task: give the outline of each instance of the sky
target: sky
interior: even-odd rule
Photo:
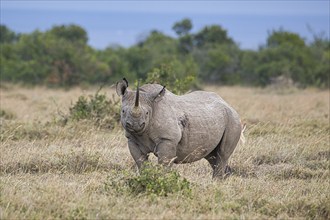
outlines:
[[[152,30],[157,30],[175,38],[175,32],[171,29],[174,23],[185,18],[191,19],[193,26],[192,33],[196,33],[207,25],[218,25],[227,30],[229,36],[244,49],[255,49],[264,44],[270,31],[282,29],[297,33],[308,42],[312,41],[314,35],[323,35],[329,39],[330,0],[317,1],[311,0],[302,0],[286,1],[282,0],[272,1],[262,0],[254,1],[245,0],[237,1],[173,1],[105,1],[90,1],[40,0],[36,1],[20,0],[0,0],[1,8],[0,23],[19,33],[28,33],[37,29],[43,31],[51,29],[54,25],[73,24],[79,25],[87,31],[89,39],[89,45],[97,49],[103,49],[109,46],[118,44],[125,47],[134,45]]]

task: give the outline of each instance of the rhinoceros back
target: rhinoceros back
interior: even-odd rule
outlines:
[[[198,91],[179,96],[175,95],[167,90],[165,96],[157,108],[161,108],[162,110],[157,109],[157,115],[155,116],[157,121],[161,118],[162,128],[166,130],[173,130],[172,127],[165,128],[163,127],[173,123],[166,123],[166,121],[174,121],[179,125],[181,134],[182,136],[177,148],[177,163],[189,163],[201,159],[210,153],[220,142],[229,120],[231,124],[240,124],[239,117],[235,110],[230,107],[223,99],[216,94],[212,92]],[[164,87],[158,84],[146,84],[140,88],[142,92],[151,93],[159,92]],[[168,116],[165,119],[163,114]],[[166,113],[171,112],[170,116]]]
[[[158,84],[146,84],[140,87],[140,91],[148,93],[160,92],[162,89],[164,87]]]
[[[228,122],[238,124],[239,120],[238,114],[221,98],[217,94],[203,91],[197,91],[181,96],[175,97],[176,101],[174,101],[179,123],[181,122],[182,138],[179,144],[177,154],[178,157],[177,162],[192,162],[201,159],[210,153],[220,142]]]

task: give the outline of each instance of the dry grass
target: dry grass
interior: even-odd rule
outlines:
[[[0,181],[0,219],[47,219],[51,218],[94,219],[130,219],[134,218],[147,219],[214,219],[289,218],[330,219],[330,198],[329,99],[329,91],[307,90],[294,90],[282,91],[234,87],[207,87],[207,90],[215,91],[236,108],[247,125],[245,145],[237,147],[230,161],[233,171],[233,175],[221,182],[211,180],[211,169],[206,161],[202,160],[193,164],[175,165],[174,169],[191,182],[192,192],[190,197],[176,192],[165,197],[153,195],[136,195],[120,189],[121,185],[111,184],[121,180],[122,175],[136,176],[134,163],[128,151],[122,129],[109,130],[99,129],[87,122],[71,123],[63,127],[55,122],[60,113],[67,114],[70,104],[83,94],[94,94],[97,89],[82,90],[77,88],[68,91],[54,90],[38,87],[29,89],[10,85],[0,87],[1,110]],[[106,93],[110,96],[115,92],[106,88]]]

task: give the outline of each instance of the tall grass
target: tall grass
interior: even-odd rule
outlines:
[[[154,219],[164,218],[169,219],[195,219],[280,218],[329,219],[330,207],[330,193],[329,98],[329,91],[309,90],[293,90],[289,92],[279,92],[269,89],[258,89],[235,87],[206,87],[206,89],[217,92],[239,112],[243,122],[247,123],[246,143],[237,147],[230,160],[233,174],[223,181],[215,181],[211,179],[212,174],[211,169],[205,159],[191,164],[174,165],[169,177],[154,169],[138,177],[134,162],[128,151],[124,133],[120,127],[113,128],[101,127],[88,120],[71,121],[65,125],[56,122],[60,116],[70,114],[70,107],[83,95],[87,97],[96,93],[97,89],[52,90],[40,87],[32,88],[25,88],[14,86],[0,87],[1,108],[5,112],[0,114],[0,219],[43,219],[47,218],[100,219],[129,219],[133,218]],[[106,96],[111,97],[114,92],[110,89],[104,89]],[[156,158],[151,155],[151,163],[155,164]],[[168,186],[179,187],[172,192]]]

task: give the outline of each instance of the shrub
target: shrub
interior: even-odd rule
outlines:
[[[158,165],[154,165],[147,163],[141,170],[140,175],[133,177],[127,179],[127,183],[131,192],[135,194],[145,193],[148,194],[152,194],[160,196],[167,196],[168,194],[181,192],[186,195],[190,195],[191,191],[190,184],[186,179],[181,177],[178,173],[172,170],[167,169],[162,166]]]
[[[6,111],[2,109],[0,109],[0,118],[8,119],[12,119],[16,117],[15,116],[14,113],[10,112],[6,110]]]
[[[69,120],[77,121],[82,120],[90,120],[94,122],[96,126],[104,128],[109,128],[113,129],[120,120],[120,109],[119,100],[115,99],[114,96],[110,99],[107,98],[105,94],[100,94],[100,89],[93,95],[87,96],[80,96],[75,104],[69,109],[70,113],[68,117]]]
[[[109,176],[104,184],[104,188],[105,192],[124,194],[125,193],[131,194],[134,196],[141,194],[144,195],[163,196],[167,196],[171,194],[178,193],[185,196],[191,196],[191,186],[188,180],[182,177],[176,172],[160,165],[154,165],[150,163],[146,163],[141,170],[139,175],[132,175],[132,173],[124,170],[114,171],[113,175]]]

